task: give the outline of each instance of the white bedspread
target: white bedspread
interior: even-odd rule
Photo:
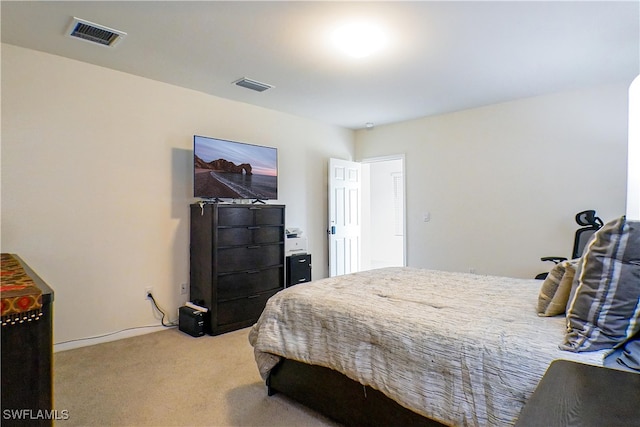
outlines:
[[[602,366],[606,352],[576,353],[561,351],[558,347],[564,336],[565,320],[563,316],[547,318],[537,316],[536,307],[541,281],[506,278],[408,268],[387,268],[316,281],[288,288],[272,297],[249,336],[261,375],[264,379],[281,356],[311,364],[332,368],[363,384],[373,387],[415,412],[449,425],[503,426],[514,424],[522,406],[532,393],[551,361],[558,359],[576,360]]]

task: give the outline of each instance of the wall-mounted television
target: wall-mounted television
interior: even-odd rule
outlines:
[[[194,135],[194,197],[206,199],[240,199],[269,200],[277,199],[277,148]]]

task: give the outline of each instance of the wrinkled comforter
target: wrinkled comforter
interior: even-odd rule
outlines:
[[[514,424],[521,409],[552,360],[567,359],[602,366],[606,352],[576,353],[561,351],[558,347],[565,333],[565,317],[538,317],[535,306],[542,281],[406,268],[385,268],[297,285],[278,293],[269,300],[262,315],[249,334],[260,373],[265,380],[271,368],[283,357],[336,370],[361,383],[373,387],[413,411],[448,425],[504,426]]]

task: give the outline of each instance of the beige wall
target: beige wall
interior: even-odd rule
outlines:
[[[408,265],[456,271],[475,269],[478,273],[530,277],[550,267],[538,258],[549,255],[569,256],[575,229],[574,214],[582,210],[595,209],[605,221],[625,213],[627,153],[628,83],[532,98],[358,131],[356,135],[356,159],[403,153],[406,157],[407,229]],[[423,222],[424,212],[431,212],[431,221]]]
[[[314,262],[314,278],[327,276],[326,221],[326,173],[328,157],[353,158],[353,132],[281,113],[223,99],[64,58],[2,44],[2,251],[20,254],[55,290],[55,343],[159,323],[148,301],[144,300],[144,289],[150,285],[159,303],[175,320],[177,309],[187,298],[179,293],[179,285],[189,280],[189,204],[195,200],[192,196],[192,135],[199,134],[277,147],[279,151],[279,201],[287,206],[287,224],[301,227],[306,232]]]
[[[55,343],[159,322],[143,296],[145,287],[152,286],[160,304],[174,317],[176,309],[187,298],[179,293],[179,284],[188,281],[188,205],[194,201],[191,195],[191,141],[193,133],[279,147],[279,203],[287,205],[287,223],[305,229],[314,259],[314,279],[327,276],[326,221],[326,166],[328,157],[354,158],[354,135],[351,131],[46,54],[2,44],[2,251],[18,253],[55,289]],[[625,213],[627,146],[627,83],[527,99],[356,132],[355,158],[366,158],[405,153],[408,261],[411,266],[528,277],[549,267],[538,259],[546,255],[568,255],[575,226],[573,216],[577,211],[594,207],[605,221]],[[431,222],[422,222],[424,212],[431,212]]]

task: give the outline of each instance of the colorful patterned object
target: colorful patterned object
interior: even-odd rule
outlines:
[[[42,292],[25,272],[20,263],[12,254],[2,253],[0,256],[1,263],[0,274],[0,290],[1,308],[2,326],[12,325],[37,320],[41,317],[42,299]]]

